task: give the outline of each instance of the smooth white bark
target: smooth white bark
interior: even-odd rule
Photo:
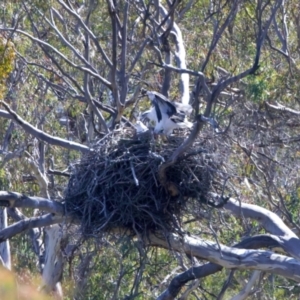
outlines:
[[[46,236],[46,249],[45,262],[42,277],[44,285],[44,289],[49,292],[54,291],[58,297],[62,299],[63,297],[59,282],[61,278],[63,270],[63,260],[62,253],[60,247],[61,240],[63,236],[61,227],[57,224],[45,228]]]
[[[9,240],[5,240],[4,242],[0,243],[0,254],[1,262],[4,267],[9,270],[11,270],[11,261],[10,244]],[[2,209],[0,207],[0,226],[1,230],[7,228],[8,224],[7,217],[7,210],[6,208]]]
[[[233,269],[258,270],[272,273],[284,276],[300,283],[300,262],[293,258],[273,253],[273,251],[245,249],[241,249],[230,247],[210,241],[206,241],[196,237],[187,235],[182,237],[175,234],[170,234],[167,239],[153,234],[149,235],[149,244],[153,246],[157,246],[188,254],[197,258],[204,259],[229,269]]]

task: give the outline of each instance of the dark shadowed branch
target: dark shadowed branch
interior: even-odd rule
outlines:
[[[59,216],[57,216],[51,213],[40,217],[34,217],[22,220],[11,225],[4,229],[0,231],[0,243],[6,240],[11,238],[16,235],[27,230],[34,228],[40,228],[42,227],[60,223],[65,219],[65,217]]]

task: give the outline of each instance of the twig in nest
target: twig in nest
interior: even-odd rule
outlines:
[[[136,186],[139,186],[139,182],[136,176],[133,164],[131,158],[130,160],[130,164],[132,173]]]

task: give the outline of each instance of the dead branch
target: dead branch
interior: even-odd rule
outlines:
[[[15,207],[22,208],[29,208],[40,209],[44,211],[51,212],[62,216],[63,215],[65,214],[64,206],[60,203],[52,200],[39,197],[31,197],[15,192],[0,191],[0,206],[10,207],[11,208]]]
[[[53,224],[57,224],[61,222],[65,219],[65,217],[57,216],[52,214],[48,214],[40,217],[34,217],[22,220],[11,225],[4,229],[0,231],[0,243],[20,233],[33,228],[40,228],[46,226],[52,225]]]
[[[18,29],[10,28],[0,28],[0,31],[9,31],[22,34],[23,35],[27,37],[34,42],[35,42],[50,49],[65,61],[71,66],[84,72],[86,72],[100,80],[103,84],[109,88],[111,88],[111,83],[97,73],[96,70],[91,69],[88,67],[77,65],[70,60],[53,46],[31,35],[24,31]]]
[[[190,281],[208,276],[220,271],[224,268],[217,264],[211,262],[200,266],[193,267],[174,277],[171,281],[168,287],[156,300],[174,300],[179,293],[181,289],[186,283]],[[250,237],[240,242],[233,246],[235,248],[250,249],[254,249],[274,247],[281,247],[275,238],[274,240],[273,237],[266,235],[262,235],[260,236]],[[253,271],[256,272],[261,272],[257,271]]]
[[[91,150],[90,148],[84,145],[74,142],[69,141],[61,138],[52,136],[34,127],[19,116],[16,112],[12,110],[8,104],[1,100],[0,102],[5,108],[8,112],[11,117],[11,118],[8,119],[12,119],[16,122],[28,133],[41,140],[53,145],[55,145],[72,150],[74,150],[82,152],[90,152]],[[0,111],[0,116],[2,117],[6,117],[7,115]]]
[[[240,293],[232,298],[231,300],[243,300],[247,298],[252,292],[252,290],[253,286],[260,275],[262,273],[259,271],[254,271],[251,276],[251,277],[245,286]]]
[[[277,254],[271,251],[238,249],[220,244],[221,251],[216,243],[203,240],[194,236],[190,236],[186,235],[182,237],[175,234],[170,234],[167,239],[159,237],[158,235],[150,234],[147,242],[149,246],[156,246],[175,251],[183,252],[201,259],[205,259],[228,269],[257,270],[268,272],[280,275],[300,283],[300,262],[295,259],[285,256]]]
[[[285,112],[290,113],[296,115],[300,115],[300,111],[295,110],[291,108],[285,106],[279,103],[277,103],[277,105],[272,104],[267,102],[265,102],[266,105],[271,108],[277,111],[281,112]]]

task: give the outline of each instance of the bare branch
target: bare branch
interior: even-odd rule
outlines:
[[[188,281],[193,280],[197,278],[202,278],[213,274],[222,270],[222,266],[212,263],[208,263],[201,266],[191,268],[188,270],[180,274],[173,278],[170,284],[166,290],[156,299],[159,300],[173,300],[179,293],[181,289]]]
[[[103,84],[109,88],[111,88],[111,83],[101,76],[98,73],[87,67],[82,67],[84,66],[77,65],[70,60],[53,46],[31,35],[24,31],[16,29],[16,30],[12,28],[0,28],[0,31],[9,31],[16,32],[22,34],[30,39],[35,42],[36,42],[41,45],[47,47],[53,51],[70,65],[75,68],[80,70],[84,72],[86,72],[100,80]]]
[[[243,218],[249,218],[257,220],[265,229],[267,231],[276,236],[277,236],[277,240],[281,247],[286,252],[290,255],[298,259],[300,258],[299,250],[300,246],[300,241],[297,236],[282,220],[278,215],[266,209],[256,205],[239,202],[239,201],[234,199],[230,199],[223,207],[230,210],[233,215]]]
[[[50,226],[46,229],[46,245],[45,264],[42,275],[43,280],[44,284],[44,289],[49,292],[55,290],[58,294],[60,299],[63,299],[62,292],[60,288],[56,288],[56,286],[59,282],[62,275],[63,269],[63,264],[64,260],[61,252],[60,245],[63,236],[62,229],[58,224]]]
[[[118,89],[117,76],[117,69],[118,63],[117,59],[118,51],[118,21],[117,10],[112,0],[107,0],[108,9],[111,20],[112,34],[112,59],[111,80],[111,88],[113,95],[115,103],[116,102],[118,113],[116,117],[115,122],[119,122],[123,113],[124,107],[124,103],[121,103]]]
[[[295,110],[291,108],[285,106],[279,103],[275,103],[278,105],[274,105],[270,103],[266,102],[265,103],[266,105],[271,108],[280,112],[285,112],[290,113],[296,115],[300,115],[300,111]]]
[[[150,234],[148,244],[152,246],[157,246],[178,251],[183,252],[201,259],[205,259],[215,263],[223,267],[230,269],[236,268],[237,269],[258,270],[272,273],[280,275],[300,283],[300,262],[295,259],[285,256],[276,254],[271,251],[238,249],[231,247],[220,245],[221,251],[219,250],[219,246],[215,243],[209,241],[205,241],[193,236],[186,235],[182,237],[175,234],[170,234],[167,239],[161,238],[154,234]]]
[[[213,51],[218,43],[223,34],[223,33],[225,30],[231,23],[234,19],[239,9],[239,0],[234,0],[231,4],[231,9],[226,19],[222,25],[221,24],[220,28],[216,28],[213,36],[209,50],[201,69],[202,73],[204,71],[208,63]]]
[[[46,175],[44,174],[43,173],[37,163],[31,155],[27,152],[25,152],[27,155],[26,161],[27,161],[39,185],[41,193],[42,196],[45,197],[49,198],[48,185],[48,180]]]
[[[254,271],[251,276],[251,277],[243,289],[238,295],[234,296],[231,300],[243,300],[247,298],[251,293],[253,291],[251,291],[253,286],[260,275],[262,273],[259,271]]]
[[[163,300],[173,300],[179,293],[182,287],[189,281],[205,277],[215,273],[221,271],[223,267],[217,264],[211,262],[200,266],[194,266],[182,273],[174,277],[171,281],[166,291],[165,291],[156,299]],[[260,235],[262,236],[250,237],[234,245],[234,248],[255,249],[273,247],[280,247],[279,243],[277,243],[276,238],[270,236],[264,235]]]
[[[39,197],[31,197],[15,192],[0,191],[0,206],[4,206],[12,208],[14,207],[23,208],[31,208],[38,209],[57,214],[61,216],[65,214],[65,210],[63,204],[60,203],[55,201]]]
[[[40,228],[46,226],[52,225],[53,224],[57,224],[61,222],[66,218],[64,217],[53,215],[52,213],[50,214],[44,215],[40,217],[34,217],[22,220],[16,223],[15,223],[0,231],[0,243],[20,233],[33,228]]]
[[[1,243],[0,244],[0,256],[1,262],[3,266],[4,267],[9,270],[11,270],[11,257],[10,246],[10,242],[11,241],[7,240]],[[2,230],[6,228],[7,228],[8,222],[7,209],[5,208],[1,208],[0,211],[0,229]]]
[[[230,210],[230,212],[236,216],[245,218],[249,218],[254,219],[260,222],[263,227],[269,232],[274,235],[279,236],[288,236],[292,237],[297,238],[296,234],[289,228],[285,224],[280,217],[276,214],[268,210],[257,205],[245,203],[239,201],[235,199],[231,198],[224,206],[225,209]]]
[[[69,141],[61,138],[52,136],[34,127],[30,124],[24,120],[14,111],[10,108],[8,104],[3,101],[0,101],[0,105],[1,103],[9,113],[10,116],[9,119],[13,119],[16,122],[28,133],[39,139],[44,141],[50,144],[60,146],[67,149],[79,151],[84,152],[90,152],[91,150],[90,148],[84,145],[74,142]],[[4,113],[6,112],[0,111],[0,116],[7,117],[7,114]]]
[[[174,34],[175,38],[176,51],[175,54],[176,61],[179,68],[180,69],[186,69],[186,53],[183,39],[181,31],[175,21],[169,23],[172,25],[171,32],[172,33]],[[188,73],[181,73],[180,86],[182,95],[181,102],[185,104],[188,104],[190,99],[189,94],[189,78]],[[165,8],[161,5],[160,4],[160,8],[162,13],[165,18],[167,17],[167,12]],[[176,1],[176,5],[177,4],[181,1]]]
[[[81,18],[76,12],[76,11],[70,8],[64,1],[60,0],[57,1],[74,17],[79,21],[79,23],[89,35],[92,39],[96,46],[98,50],[101,54],[107,64],[110,68],[112,67],[112,63],[109,59],[107,55],[99,43],[97,38],[84,22]]]
[[[125,101],[127,96],[128,90],[128,82],[129,76],[126,72],[127,54],[127,48],[128,30],[127,26],[129,11],[129,1],[126,1],[124,5],[123,16],[123,23],[121,31],[122,39],[120,58],[121,59],[120,66],[119,76],[120,86],[120,101],[122,105],[125,105]]]

